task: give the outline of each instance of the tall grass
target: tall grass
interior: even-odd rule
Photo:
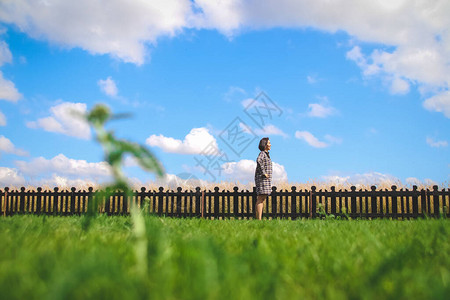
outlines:
[[[199,219],[173,219],[144,216],[146,240],[146,267],[139,266],[135,253],[141,243],[136,243],[131,217],[112,217],[100,216],[94,220],[89,231],[81,230],[82,217],[53,217],[16,216],[0,219],[0,299],[259,299],[263,298],[272,299],[445,299],[450,291],[450,221],[441,219],[436,220],[393,221],[381,220],[364,221],[310,220],[289,221],[285,220],[258,221],[248,220],[229,220],[211,221]]]

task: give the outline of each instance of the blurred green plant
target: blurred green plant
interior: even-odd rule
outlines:
[[[150,151],[145,146],[125,140],[119,139],[115,137],[114,133],[105,129],[105,124],[110,120],[122,118],[127,115],[113,115],[108,107],[100,104],[95,106],[89,113],[85,115],[85,118],[95,131],[97,141],[102,145],[105,153],[105,159],[112,169],[114,179],[114,183],[108,187],[115,191],[117,189],[125,191],[129,190],[127,179],[122,170],[123,161],[125,154],[131,154],[143,169],[150,172],[154,172],[157,176],[162,177],[164,174],[164,169],[162,165]]]
[[[83,230],[88,230],[93,218],[97,216],[99,208],[103,201],[118,191],[124,192],[125,199],[131,199],[131,204],[130,211],[133,225],[132,229],[133,235],[133,246],[135,254],[137,271],[140,275],[144,276],[147,271],[147,244],[145,223],[142,212],[132,198],[133,193],[129,185],[126,177],[122,169],[124,161],[125,155],[130,154],[144,170],[155,173],[159,177],[164,176],[164,169],[162,165],[150,151],[145,146],[125,140],[116,138],[113,132],[106,130],[105,125],[108,121],[123,118],[127,116],[123,114],[117,115],[112,114],[109,108],[105,105],[99,104],[92,108],[92,110],[83,116],[94,130],[96,135],[96,140],[102,145],[105,155],[105,161],[111,166],[114,182],[94,195],[88,205],[88,211],[82,223]]]

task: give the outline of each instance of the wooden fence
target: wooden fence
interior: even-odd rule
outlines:
[[[0,191],[0,212],[3,217],[18,214],[55,215],[80,215],[86,213],[88,205],[92,200],[100,200],[99,212],[111,215],[124,215],[129,214],[132,201],[141,208],[152,214],[181,218],[188,217],[197,217],[211,219],[246,219],[253,218],[256,198],[256,191],[240,190],[236,187],[231,191],[219,190],[218,186],[212,191],[201,190],[198,186],[194,191],[184,191],[179,187],[176,191],[165,190],[161,187],[158,191],[143,188],[139,191],[134,191],[132,196],[126,196],[123,192],[117,191],[106,199],[91,188],[86,191],[73,189],[60,191],[57,187],[53,191],[40,188],[26,191],[23,187],[19,190],[11,190],[7,187]],[[291,219],[306,218],[323,218],[331,215],[347,218],[415,218],[427,216],[432,217],[450,217],[449,209],[450,189],[439,190],[435,185],[432,190],[426,189],[418,190],[415,185],[412,190],[404,189],[397,190],[397,186],[392,186],[390,190],[377,190],[374,186],[369,190],[357,190],[355,186],[348,190],[336,190],[334,186],[329,190],[317,190],[314,186],[309,190],[297,190],[295,186],[289,190],[278,190],[273,186],[271,194],[265,202],[264,207],[263,217],[272,219],[277,218]]]

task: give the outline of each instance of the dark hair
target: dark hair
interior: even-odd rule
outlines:
[[[269,140],[269,138],[267,137],[265,137],[261,139],[259,143],[259,146],[258,147],[260,151],[264,151]]]

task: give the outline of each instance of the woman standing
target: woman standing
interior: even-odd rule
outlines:
[[[255,181],[257,197],[256,206],[256,217],[259,221],[262,218],[263,206],[264,201],[271,192],[272,188],[272,162],[269,153],[270,148],[271,150],[271,144],[269,138],[265,137],[260,140],[259,147],[260,152],[256,160],[257,164],[255,172]]]

